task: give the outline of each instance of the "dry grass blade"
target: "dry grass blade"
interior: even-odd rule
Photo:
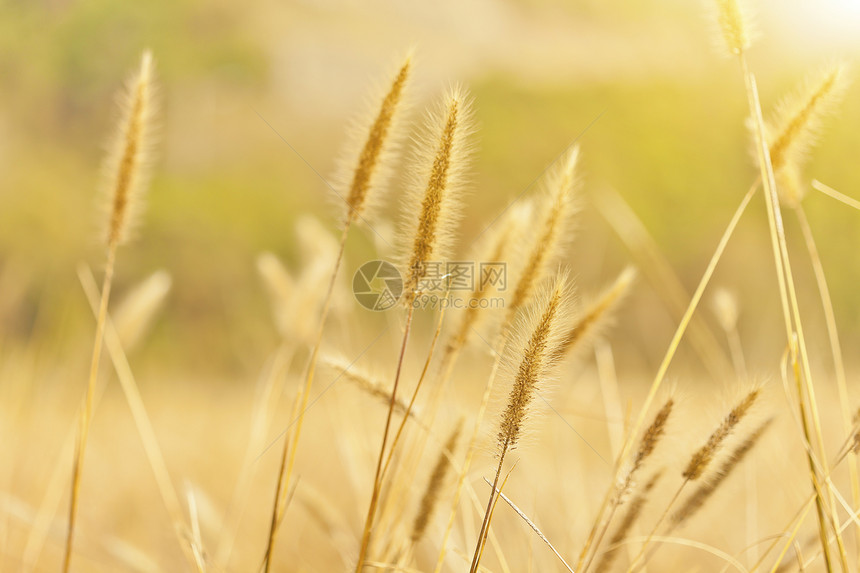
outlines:
[[[553,545],[546,536],[526,514],[503,493],[499,490],[496,490],[496,494],[508,504],[511,508],[532,530],[550,549],[563,565],[568,572],[574,573],[572,569],[559,552]],[[485,477],[485,481],[488,485],[492,484]]]
[[[835,189],[817,180],[812,180],[812,187],[821,192],[855,209],[860,210],[860,201],[841,193]]]

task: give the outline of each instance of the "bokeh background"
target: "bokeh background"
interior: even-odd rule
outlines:
[[[719,55],[703,4],[686,0],[483,0],[420,2],[327,0],[146,2],[0,1],[0,361],[0,387],[14,376],[29,381],[9,405],[3,443],[14,442],[22,423],[45,449],[3,472],[12,491],[29,491],[20,477],[56,456],[59,446],[32,411],[39,404],[71,423],[77,396],[82,395],[93,323],[74,269],[82,261],[100,271],[97,197],[104,146],[117,117],[113,96],[147,47],[153,51],[157,67],[161,113],[157,158],[138,239],[121,251],[116,280],[119,294],[160,268],[170,273],[174,286],[152,332],[131,358],[144,388],[170,388],[178,403],[200,400],[199,388],[226,393],[250,386],[279,338],[255,263],[260,252],[271,251],[296,270],[309,251],[297,241],[296,222],[309,214],[335,234],[339,212],[324,181],[334,172],[350,119],[363,109],[364,98],[406,50],[415,46],[417,64],[412,119],[451,82],[466,85],[475,98],[479,142],[461,235],[465,246],[578,137],[582,147],[581,214],[571,265],[583,294],[595,293],[629,262],[636,262],[593,198],[618,193],[637,215],[689,293],[693,290],[732,212],[756,175],[745,125],[746,101],[737,64]],[[754,3],[759,38],[751,54],[766,111],[827,62],[860,56],[860,4],[850,0],[761,0]],[[740,332],[752,373],[773,374],[784,340],[763,202],[757,195],[713,281],[736,292],[740,306]],[[856,372],[860,327],[860,213],[812,190],[805,202],[827,274],[849,366]],[[653,375],[679,318],[658,287],[644,277],[612,332],[620,376],[639,381]],[[831,119],[804,173],[854,197],[860,196],[860,97],[855,86]],[[786,215],[816,366],[829,375],[827,343],[813,277],[794,219]],[[346,251],[345,278],[376,253],[373,232],[354,233]],[[399,179],[395,178],[377,227],[387,234],[397,214]],[[674,377],[702,372],[703,366],[685,342]],[[362,339],[360,323],[345,324],[346,338]],[[178,425],[169,409],[162,411],[167,429]],[[702,318],[718,330],[706,306]],[[206,432],[203,421],[188,432]]]

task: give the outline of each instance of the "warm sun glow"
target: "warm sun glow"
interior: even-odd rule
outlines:
[[[801,0],[782,1],[769,1],[767,8],[769,21],[772,16],[774,21],[781,21],[786,28],[781,32],[786,34],[794,45],[803,44],[806,49],[817,48],[827,53],[835,49],[840,51],[847,49],[855,53],[860,51],[860,0],[820,0],[816,2],[809,2]]]

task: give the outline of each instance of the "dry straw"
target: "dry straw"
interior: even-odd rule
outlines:
[[[128,238],[130,227],[141,203],[140,198],[147,180],[145,166],[153,125],[154,113],[153,90],[153,63],[151,53],[147,51],[143,54],[139,71],[129,80],[120,100],[123,113],[115,139],[105,165],[106,185],[108,198],[107,249],[105,272],[96,324],[96,330],[88,383],[82,412],[73,468],[67,533],[62,571],[67,572],[70,568],[83,462],[94,405],[95,392],[115,263],[118,246]]]

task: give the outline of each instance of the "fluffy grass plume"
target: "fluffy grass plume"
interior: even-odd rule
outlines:
[[[741,55],[751,46],[752,32],[748,8],[742,0],[716,0],[715,17],[721,37],[722,43],[730,55]]]
[[[396,132],[405,108],[405,97],[413,66],[413,56],[410,52],[399,67],[383,96],[371,99],[375,113],[370,111],[363,116],[361,120],[355,122],[353,142],[349,147],[350,151],[345,153],[339,170],[336,175],[336,187],[346,201],[347,210],[345,217],[347,225],[354,223],[372,203],[380,187],[384,185],[390,173],[391,162],[398,146]]]
[[[508,302],[506,325],[510,324],[519,309],[528,305],[530,298],[559,256],[566,239],[569,235],[571,219],[575,211],[574,193],[576,179],[575,174],[579,151],[579,146],[574,146],[565,153],[547,180],[540,224],[534,227],[541,230],[536,240],[531,246],[526,257],[524,267],[513,294]]]
[[[686,481],[693,481],[700,478],[725,440],[748,412],[755,402],[760,394],[760,389],[754,389],[745,396],[728,414],[702,447],[694,453],[682,474]]]
[[[413,544],[419,542],[423,536],[435,510],[440,492],[444,484],[450,465],[448,456],[453,454],[462,429],[462,419],[455,427],[449,436],[435,463],[420,503],[412,528],[410,537]]]
[[[441,104],[428,114],[424,131],[414,148],[409,198],[409,204],[405,210],[404,236],[407,237],[405,263],[404,300],[408,303],[415,297],[417,288],[427,272],[426,263],[443,259],[451,245],[459,218],[460,196],[463,190],[471,148],[468,138],[473,130],[473,123],[470,99],[462,87],[455,86],[448,90]]]
[[[784,99],[778,106],[774,115],[766,126],[770,143],[770,155],[781,198],[791,206],[798,204],[803,198],[803,188],[800,184],[800,169],[809,151],[816,144],[823,120],[840,102],[848,85],[848,75],[843,64],[834,64],[825,70],[816,81],[807,80],[802,88]]]
[[[501,420],[497,439],[499,447],[500,457],[506,452],[515,447],[522,434],[522,427],[539,386],[546,383],[547,378],[559,361],[558,347],[563,343],[563,325],[569,310],[572,286],[566,274],[561,272],[546,291],[537,298],[519,327],[528,337],[525,344],[517,345],[515,341],[510,347],[520,349],[512,387]]]
[[[140,212],[142,204],[141,198],[148,180],[148,165],[152,144],[155,108],[154,97],[154,66],[151,52],[144,51],[139,70],[128,80],[124,90],[119,95],[118,100],[121,110],[121,118],[103,168],[105,174],[104,183],[105,206],[108,214],[106,238],[108,245],[118,245],[127,240]]]

